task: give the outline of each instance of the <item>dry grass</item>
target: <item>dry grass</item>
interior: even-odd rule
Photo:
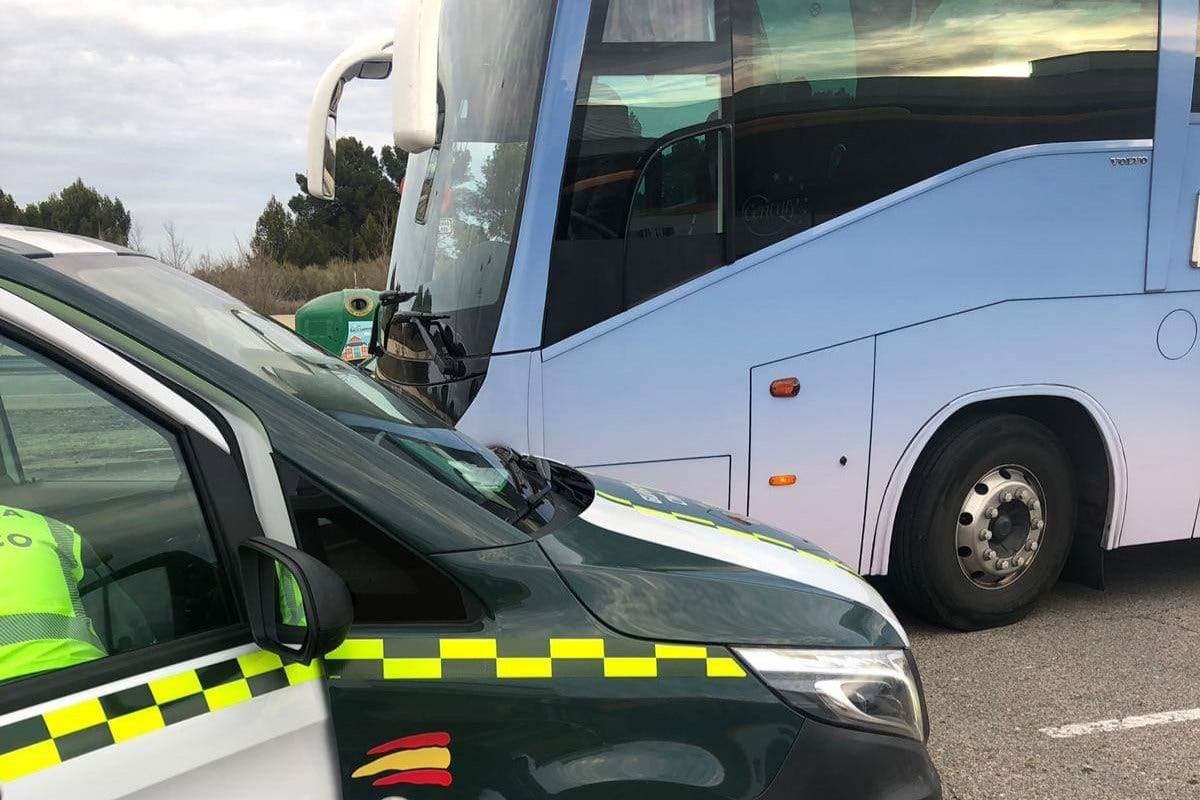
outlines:
[[[389,263],[384,259],[356,262],[334,261],[323,267],[300,268],[289,264],[280,265],[268,259],[253,257],[235,257],[218,262],[204,265],[194,271],[194,275],[237,297],[261,313],[272,315],[294,314],[300,306],[317,296],[347,288],[383,288]]]

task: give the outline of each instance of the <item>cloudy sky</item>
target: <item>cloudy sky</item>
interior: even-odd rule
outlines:
[[[104,193],[118,197],[129,207],[149,252],[157,250],[165,221],[173,221],[179,234],[197,253],[226,254],[249,239],[255,220],[272,193],[284,200],[297,191],[293,175],[304,168],[306,117],[315,84],[327,64],[356,37],[390,28],[394,0],[297,0],[271,3],[264,0],[179,0],[171,3],[142,0],[0,0],[0,186],[22,205],[41,199],[80,177]],[[342,133],[356,135],[378,148],[389,141],[390,99],[382,82],[358,82],[348,91],[339,115]]]

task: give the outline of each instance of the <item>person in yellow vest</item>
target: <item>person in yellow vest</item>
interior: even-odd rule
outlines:
[[[275,568],[279,607],[279,623],[290,626],[303,627],[307,624],[302,595],[298,582],[292,573],[276,561]]]
[[[82,561],[82,540],[71,526],[31,511],[0,505],[0,681],[71,666],[104,657],[106,653],[82,604],[78,588],[84,573]]]

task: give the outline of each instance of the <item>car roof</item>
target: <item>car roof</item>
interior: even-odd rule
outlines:
[[[64,233],[37,228],[10,224],[0,224],[0,249],[29,258],[45,258],[59,255],[76,254],[88,254],[130,256],[141,256],[145,255],[130,248],[81,235]]]

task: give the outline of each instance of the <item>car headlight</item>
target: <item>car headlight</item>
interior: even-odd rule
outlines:
[[[905,736],[921,741],[925,739],[927,731],[922,692],[916,670],[908,652],[904,650],[812,650],[765,648],[734,648],[736,652],[757,675],[791,705],[804,713],[836,725]]]

